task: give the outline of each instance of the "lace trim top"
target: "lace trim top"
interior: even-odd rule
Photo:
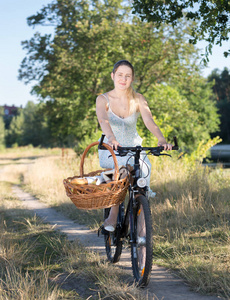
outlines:
[[[123,118],[120,117],[114,113],[111,109],[108,96],[106,94],[102,94],[106,99],[108,103],[108,116],[110,125],[115,136],[117,141],[122,145],[120,146],[134,146],[141,145],[142,141],[142,139],[138,134],[136,128],[137,120],[139,116],[140,112],[135,112],[127,117]],[[107,138],[105,138],[105,143],[107,143]]]

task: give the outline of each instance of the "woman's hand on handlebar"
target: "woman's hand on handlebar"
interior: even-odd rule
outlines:
[[[168,144],[165,140],[161,141],[159,139],[158,144],[158,146],[161,147],[161,146],[164,147],[164,150],[172,150],[173,145],[169,143]]]
[[[172,150],[173,145],[169,143],[165,143],[167,144],[159,145],[157,146],[163,146],[164,148],[164,150]]]
[[[121,146],[114,137],[110,137],[108,140],[109,147],[110,146],[111,146],[113,150],[117,150],[118,145],[120,148]]]

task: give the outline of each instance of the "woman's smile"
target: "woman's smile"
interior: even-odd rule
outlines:
[[[126,66],[120,66],[115,73],[116,74],[112,74],[112,78],[114,82],[115,86],[122,88],[129,88],[133,80],[133,78],[132,69],[130,67]]]

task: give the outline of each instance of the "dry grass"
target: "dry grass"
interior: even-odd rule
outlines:
[[[230,226],[230,170],[219,168],[215,169],[205,168],[201,165],[184,159],[177,160],[166,157],[158,158],[153,157],[152,162],[152,173],[151,177],[152,189],[157,192],[157,197],[151,201],[151,205],[153,220],[155,245],[154,250],[154,262],[173,269],[188,281],[193,288],[203,293],[214,294],[229,299],[230,295],[230,250],[229,246]],[[36,195],[51,206],[54,206],[73,219],[80,223],[84,223],[93,227],[97,226],[102,220],[102,211],[79,211],[66,196],[62,180],[67,177],[79,174],[80,158],[68,157],[63,158],[59,157],[45,157],[34,160],[32,164],[26,166],[14,165],[7,165],[9,177],[13,173],[19,175],[26,189]],[[91,155],[86,159],[85,166],[86,172],[100,168],[96,155]],[[100,282],[105,292],[109,286],[101,276]],[[123,297],[120,293],[119,297]]]
[[[15,160],[25,158],[29,158],[31,159],[39,157],[50,156],[58,156],[62,155],[63,150],[64,152],[63,155],[73,156],[75,152],[71,149],[67,149],[53,148],[35,148],[32,146],[25,146],[23,147],[11,148],[7,148],[3,150],[0,151],[0,159],[6,159]]]
[[[161,264],[175,270],[189,282],[195,290],[205,293],[216,294],[229,300],[230,294],[230,203],[230,174],[229,170],[204,168],[201,164],[186,164],[185,166],[183,161],[155,161],[156,168],[163,168],[165,172],[156,172],[154,178],[153,182],[155,182],[154,189],[158,192],[157,196],[151,203],[153,219],[155,243],[154,252],[154,258],[156,263]]]
[[[53,158],[48,157],[46,158],[37,159],[34,164],[29,166],[27,170],[24,174],[24,179],[23,183],[26,185],[26,189],[45,202],[54,207],[69,217],[76,220],[80,223],[85,224],[87,223],[91,228],[96,228],[102,219],[102,210],[98,210],[88,211],[78,210],[67,196],[64,188],[63,181],[64,178],[71,177],[80,173],[79,167],[80,163],[80,158],[70,158],[66,157],[62,158],[53,157]],[[100,169],[99,162],[97,158],[97,154],[92,154],[85,161],[84,168],[84,172],[87,173],[93,170]]]
[[[57,287],[49,287],[49,273],[48,269],[42,271],[30,272],[31,268],[35,268],[34,260],[38,259],[39,255],[35,256],[34,247],[37,243],[36,238],[39,234],[45,234],[48,232],[48,228],[29,214],[26,214],[19,201],[11,196],[11,184],[1,181],[0,184],[0,198],[1,202],[0,213],[0,291],[0,299],[23,299],[27,300],[34,299],[58,299]],[[41,263],[39,259],[37,263]]]
[[[14,198],[11,191],[12,184],[18,183],[26,177],[27,169],[29,173],[33,165],[27,165],[22,168],[22,165],[9,164],[0,169],[0,286],[0,299],[25,300],[36,299],[40,300],[65,299],[73,299],[77,300],[90,299],[112,299],[116,300],[126,299],[141,300],[148,299],[134,285],[130,285],[132,277],[120,269],[113,266],[100,258],[98,254],[88,251],[81,245],[76,242],[68,242],[64,236],[52,230],[50,225],[42,223],[39,218],[28,212],[26,212],[20,201]],[[49,164],[45,157],[44,161],[39,159],[35,162],[34,166],[36,166],[36,162],[47,171],[46,178],[48,178],[48,174],[52,174],[52,178],[49,182],[53,182],[53,171],[60,169],[53,166],[57,165],[66,166],[65,162],[50,158]],[[40,176],[37,181],[41,183],[44,177]],[[62,172],[64,172],[64,166]]]

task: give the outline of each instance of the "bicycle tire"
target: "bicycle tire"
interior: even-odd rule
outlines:
[[[106,253],[108,260],[112,263],[117,263],[120,259],[120,258],[122,251],[122,241],[120,237],[120,232],[119,223],[120,213],[119,211],[118,218],[118,224],[114,232],[107,232],[104,236],[105,245]],[[104,210],[104,219],[105,219],[109,216],[110,208],[108,208]]]
[[[131,257],[133,273],[136,282],[139,287],[144,287],[148,285],[150,278],[152,268],[153,250],[152,224],[151,213],[149,205],[148,200],[144,195],[140,195],[136,197],[137,207],[133,211],[133,227],[131,247]],[[145,239],[142,239],[144,235]]]

